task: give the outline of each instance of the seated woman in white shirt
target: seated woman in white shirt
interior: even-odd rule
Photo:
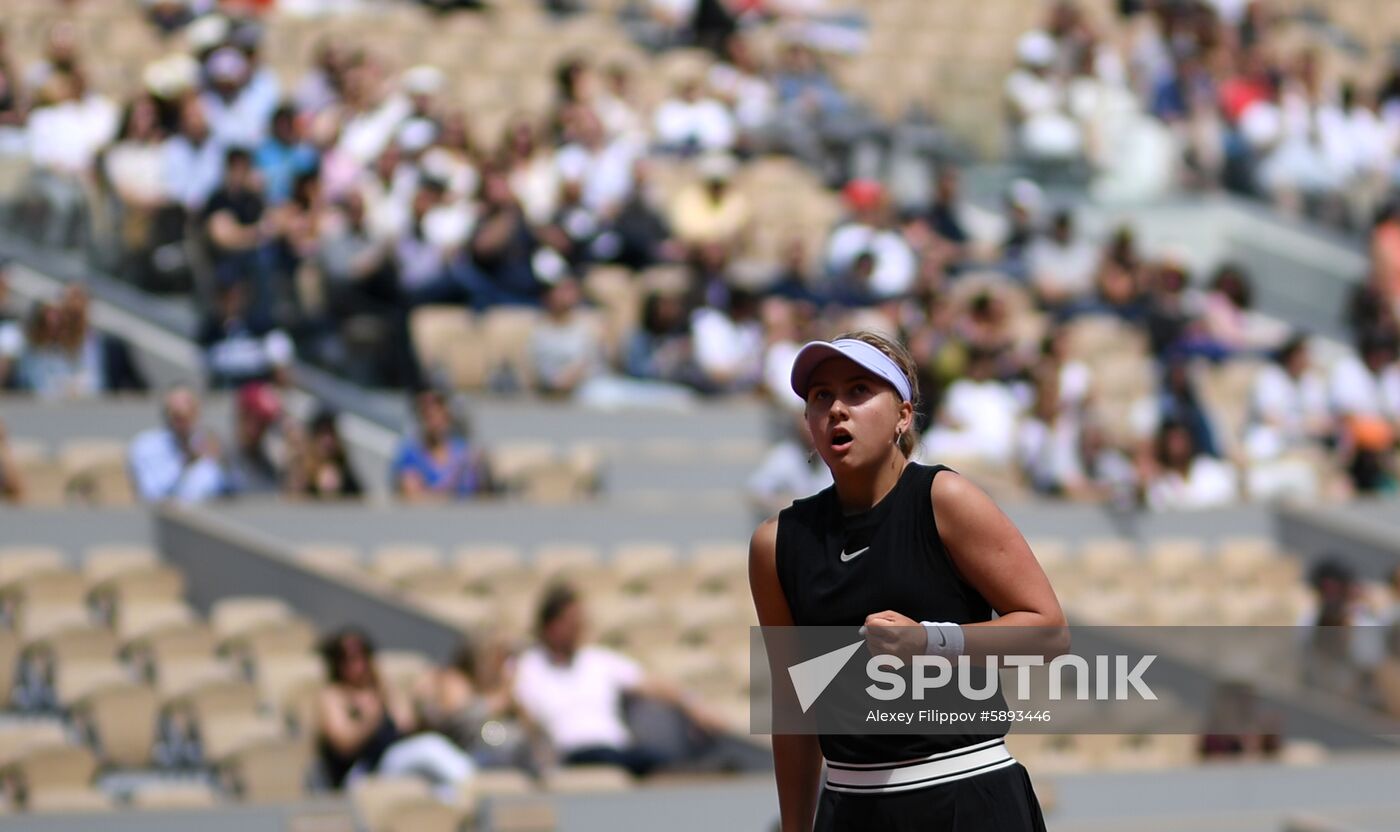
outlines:
[[[1170,421],[1161,425],[1156,439],[1154,471],[1145,479],[1147,505],[1157,511],[1202,509],[1220,507],[1234,503],[1239,497],[1238,476],[1233,466],[1226,462],[1198,452],[1190,430],[1180,422]]]
[[[1012,386],[995,378],[998,357],[989,351],[978,349],[971,352],[968,359],[966,376],[953,383],[948,390],[939,413],[937,424],[929,431],[924,441],[924,458],[940,460],[971,460],[997,465],[1011,462],[1015,453],[1017,420],[1023,405]]]
[[[576,592],[570,586],[558,585],[547,591],[540,605],[537,620],[538,644],[526,650],[517,661],[513,690],[514,697],[524,716],[541,730],[564,765],[606,764],[618,766],[637,776],[645,775],[666,762],[659,753],[637,744],[624,720],[623,701],[626,694],[653,697],[675,706],[701,730],[717,729],[718,724],[675,688],[649,676],[637,662],[609,648],[583,644],[585,622],[583,606]]]
[[[1290,339],[1275,355],[1275,363],[1262,368],[1255,378],[1250,397],[1248,421],[1244,435],[1244,449],[1250,461],[1248,484],[1251,497],[1267,499],[1284,496],[1308,497],[1316,494],[1319,485],[1314,461],[1319,461],[1325,445],[1335,438],[1336,426],[1329,409],[1326,382],[1310,365],[1306,337],[1299,335]]]

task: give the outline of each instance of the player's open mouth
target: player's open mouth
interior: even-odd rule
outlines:
[[[842,451],[847,450],[853,442],[853,438],[847,429],[838,427],[831,431],[830,438],[830,444],[833,450]]]

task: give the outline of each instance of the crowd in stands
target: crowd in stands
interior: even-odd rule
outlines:
[[[1097,20],[1076,0],[1056,0],[1040,27],[1025,34],[1017,45],[1018,66],[1005,82],[1016,150],[1045,164],[1087,166],[1099,176],[1098,184],[1108,196],[1160,193],[1174,183],[1202,189],[1221,188],[1266,199],[1280,208],[1359,230],[1366,229],[1394,186],[1400,156],[1400,68],[1369,54],[1363,67],[1316,15],[1286,15],[1279,4],[1230,0],[1136,0],[1120,3],[1114,19]]]
[[[823,68],[826,53],[799,38],[760,58],[746,24],[725,29],[709,72],[682,73],[671,95],[648,110],[627,69],[576,56],[559,65],[553,103],[545,117],[515,116],[488,148],[434,66],[395,67],[370,44],[322,43],[305,75],[286,86],[260,57],[267,19],[222,15],[197,5],[160,24],[190,50],[153,64],[144,91],[120,105],[84,89],[84,58],[63,24],[50,31],[44,60],[14,77],[13,114],[36,149],[55,118],[72,150],[64,162],[32,158],[56,241],[67,235],[64,188],[104,181],[127,216],[141,267],[159,271],[173,241],[195,240],[209,280],[197,287],[209,381],[215,387],[287,384],[293,357],[332,365],[362,381],[419,390],[445,381],[416,359],[410,323],[424,306],[532,314],[524,372],[497,374],[486,383],[599,406],[684,407],[704,395],[759,394],[782,408],[798,406],[782,379],[803,340],[860,327],[894,333],[911,345],[924,377],[919,417],[925,458],[1001,473],[1042,493],[1163,509],[1205,507],[1238,500],[1394,490],[1400,388],[1396,349],[1400,220],[1383,211],[1374,235],[1375,274],[1354,306],[1358,355],[1322,366],[1306,333],[1295,333],[1251,310],[1252,274],[1228,264],[1202,281],[1175,252],[1144,252],[1128,228],[1097,241],[1028,179],[1014,181],[997,216],[967,204],[955,164],[937,164],[928,205],[900,205],[883,182],[845,176],[820,125],[858,121],[858,107]],[[1201,3],[1128,4],[1126,52],[1068,1],[1019,45],[1021,66],[1007,83],[1018,142],[1027,155],[1068,157],[1115,145],[1075,112],[1114,112],[1107,87],[1152,88],[1153,112],[1180,98],[1186,113],[1173,131],[1221,136],[1223,151],[1187,154],[1202,171],[1223,175],[1246,157],[1261,171],[1296,167],[1283,139],[1275,163],[1231,139],[1261,106],[1291,112],[1312,82],[1302,68],[1280,74],[1265,60],[1272,19],[1255,10],[1236,20]],[[35,315],[24,339],[0,327],[9,385],[49,391],[129,383],[94,346],[78,349],[64,302],[56,313]],[[765,249],[773,236],[744,177],[779,153],[794,154],[840,185],[838,217],[819,241],[795,236]],[[391,480],[404,496],[491,491],[480,451],[415,401],[424,428],[395,456]],[[594,276],[616,268],[640,299],[637,324],[617,332]],[[1208,381],[1259,364],[1242,424],[1223,418]],[[757,476],[756,500],[808,487],[798,454],[784,451],[786,473]],[[368,324],[380,348],[349,358],[348,342]],[[1114,364],[1108,352],[1145,342],[1139,365]],[[320,470],[349,494],[356,479],[335,462]],[[1085,349],[1083,332],[1109,325],[1120,335]],[[248,416],[247,443],[260,443],[256,418]],[[285,476],[304,492],[315,475]],[[795,135],[823,137],[805,149]],[[1217,118],[1214,134],[1195,121]]]
[[[374,642],[365,632],[351,628],[330,635],[323,647],[330,682],[316,700],[317,748],[328,785],[338,789],[370,774],[423,776],[450,794],[483,768],[514,767],[536,774],[564,765],[610,765],[639,777],[664,769],[720,770],[753,765],[764,753],[724,738],[725,723],[669,681],[651,675],[633,659],[613,649],[588,642],[584,602],[574,588],[560,582],[547,589],[538,604],[534,644],[519,646],[488,638],[479,643],[463,643],[450,663],[430,670],[402,689],[387,683],[376,667]],[[650,701],[666,716],[661,722],[638,716]],[[679,742],[670,729],[680,727]]]

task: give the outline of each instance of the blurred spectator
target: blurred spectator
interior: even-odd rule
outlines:
[[[1054,72],[1054,65],[1059,57],[1055,40],[1045,32],[1039,30],[1025,33],[1017,43],[1016,54],[1019,66],[1006,80],[1005,91],[1019,151],[1030,159],[1038,161],[1065,161],[1079,158],[1084,141],[1079,126],[1068,112],[1068,101],[1064,85]]]
[[[637,744],[624,721],[623,700],[626,695],[657,698],[683,711],[699,729],[712,730],[716,723],[671,685],[649,677],[637,662],[607,648],[584,644],[585,624],[583,604],[573,588],[561,585],[548,589],[538,608],[536,636],[540,642],[522,653],[517,664],[513,693],[525,716],[540,727],[564,765],[605,764],[619,766],[638,776],[649,774],[665,762],[659,754]]]
[[[1012,387],[997,378],[997,355],[987,349],[974,349],[968,353],[965,376],[954,382],[947,391],[938,414],[923,441],[924,458],[932,460],[950,459],[979,461],[997,465],[1008,463],[1014,458],[1016,424],[1023,406]]]
[[[1295,334],[1275,354],[1274,362],[1260,369],[1254,381],[1250,397],[1250,406],[1244,441],[1246,452],[1255,461],[1270,460],[1298,448],[1318,447],[1332,439],[1336,433],[1329,406],[1326,379],[1312,366],[1307,337]]]
[[[500,637],[484,639],[480,645],[466,640],[458,646],[449,664],[434,669],[416,684],[414,694],[420,725],[441,734],[466,751],[482,767],[504,766],[535,767],[531,750],[523,729],[513,717],[515,706],[513,699],[514,661],[508,642]]]
[[[815,453],[813,442],[804,418],[800,413],[784,422],[784,435],[768,449],[758,466],[750,475],[746,485],[747,499],[758,515],[765,517],[773,516],[797,499],[813,495],[832,484],[831,472]]]
[[[706,390],[728,392],[750,389],[760,382],[763,369],[763,331],[758,316],[757,298],[747,290],[734,289],[729,292],[728,304],[722,308],[707,304],[695,310],[691,315],[690,330],[695,359]]]
[[[282,491],[282,472],[270,448],[283,416],[280,398],[274,388],[264,383],[255,382],[244,385],[237,393],[234,410],[234,448],[226,461],[230,491],[240,495],[271,495]]]
[[[698,166],[701,180],[681,189],[670,208],[671,226],[679,240],[688,245],[720,245],[733,246],[748,232],[753,212],[746,197],[731,185],[737,163],[730,157],[722,154],[703,157]]]
[[[0,28],[0,156],[23,155],[27,150],[25,139],[25,126],[28,102],[21,79],[9,52],[9,34]]]
[[[558,254],[542,246],[539,235],[511,190],[510,183],[502,171],[488,167],[483,173],[481,189],[482,211],[470,243],[470,250],[474,268],[468,282],[472,303],[480,308],[501,304],[532,305],[536,303],[548,280],[560,277],[566,265]]]
[[[45,213],[41,239],[48,246],[69,246],[78,242],[86,199],[85,193],[99,149],[109,143],[116,133],[119,115],[116,107],[105,97],[87,91],[81,74],[55,68],[42,74],[44,79],[37,89],[36,106],[29,114],[26,126],[30,161],[33,167],[33,184]]]
[[[491,481],[486,456],[479,446],[469,440],[464,428],[453,416],[445,396],[436,390],[426,390],[416,394],[413,400],[418,430],[402,440],[391,464],[390,477],[395,492],[404,500],[417,501],[439,498],[461,498],[476,495],[491,490]]]
[[[167,195],[190,212],[200,212],[223,181],[228,155],[221,143],[212,136],[203,107],[197,98],[188,97],[180,105],[178,130],[162,145],[162,175]]]
[[[700,384],[700,369],[696,363],[685,306],[680,297],[673,293],[653,291],[643,299],[640,327],[628,336],[623,362],[625,372],[634,378],[664,381],[690,385]]]
[[[193,0],[148,0],[144,3],[146,19],[164,36],[172,35],[195,19],[195,14],[192,8]]]
[[[381,678],[374,660],[375,646],[368,636],[357,629],[345,629],[331,636],[322,648],[331,683],[321,690],[316,701],[317,747],[327,775],[333,788],[353,786],[356,781],[369,775],[392,776],[416,775],[430,780],[446,799],[474,775],[476,766],[467,754],[438,733],[414,733],[418,726],[411,698]]]
[[[1375,443],[1381,446],[1393,444],[1400,425],[1400,367],[1397,363],[1396,341],[1389,333],[1363,332],[1358,339],[1356,355],[1349,355],[1336,362],[1332,368],[1329,393],[1333,411],[1353,434],[1363,432],[1380,437],[1389,436],[1389,441],[1380,440]]]
[[[234,147],[226,153],[222,185],[210,195],[203,214],[216,281],[221,288],[240,282],[251,284],[253,307],[261,314],[270,314],[276,291],[272,269],[270,243],[272,228],[265,215],[265,202],[248,151]]]
[[[774,120],[773,131],[776,145],[798,156],[809,164],[824,167],[829,163],[828,152],[830,148],[852,143],[870,127],[869,120],[839,88],[823,66],[816,52],[806,44],[792,43],[784,48],[772,80],[778,99],[778,111]]]
[[[670,98],[663,101],[657,109],[654,119],[654,132],[657,143],[663,150],[690,155],[705,152],[727,152],[734,148],[736,141],[736,129],[732,116],[722,103],[713,98],[705,96],[701,78],[691,77],[681,81]]]
[[[168,194],[162,178],[164,132],[160,120],[159,104],[151,95],[141,95],[132,100],[125,112],[114,144],[105,150],[102,159],[102,172],[113,191],[123,212],[123,232],[128,246],[138,247],[145,241],[130,239],[141,227],[140,221],[144,219],[148,226],[154,212],[168,203]]]
[[[1246,681],[1233,681],[1220,684],[1216,689],[1199,748],[1201,756],[1206,759],[1276,757],[1282,750],[1281,721],[1277,715],[1264,711],[1252,684]]]
[[[269,134],[257,148],[254,157],[256,168],[263,178],[266,201],[271,205],[277,205],[290,198],[293,184],[298,177],[315,171],[318,161],[318,153],[300,134],[295,110],[291,106],[282,105],[272,114]]]
[[[292,449],[285,479],[287,493],[321,499],[352,498],[361,497],[363,490],[337,426],[337,414],[323,409],[313,417],[303,435],[298,435]]]
[[[226,147],[238,147],[252,152],[263,143],[280,94],[275,75],[259,71],[245,52],[234,46],[224,46],[213,51],[204,61],[204,70],[209,86],[200,97],[213,137]]]
[[[1191,433],[1193,449],[1207,456],[1216,457],[1222,456],[1213,421],[1203,402],[1189,364],[1181,360],[1173,360],[1163,368],[1158,390],[1152,405],[1136,416],[1139,435],[1151,435],[1158,432],[1161,425],[1172,423],[1183,427]]]
[[[848,184],[843,193],[850,214],[847,220],[833,230],[826,245],[826,267],[829,275],[835,277],[849,273],[857,258],[867,252],[873,259],[870,287],[881,298],[900,296],[912,288],[917,267],[916,255],[905,239],[893,225],[894,219],[885,189],[877,181],[857,180]]]
[[[146,389],[145,381],[135,366],[124,343],[96,331],[89,323],[87,291],[80,286],[69,285],[56,303],[39,303],[33,308],[29,325],[17,350],[16,369],[19,387],[44,398],[88,398],[107,392]]]
[[[205,351],[205,363],[209,386],[217,388],[235,388],[250,382],[271,381],[281,385],[287,383],[290,366],[295,356],[293,343],[288,335],[274,325],[268,317],[250,308],[248,295],[250,290],[246,283],[235,282],[220,289],[217,311],[206,317],[196,339]]]
[[[24,491],[24,484],[22,476],[13,456],[9,443],[7,429],[3,421],[0,421],[0,502],[18,503],[23,499]]]
[[[709,87],[723,102],[732,114],[739,133],[738,144],[753,145],[766,135],[772,121],[777,102],[777,92],[769,77],[769,73],[745,35],[737,33],[725,41],[723,58],[712,66],[706,80]]]
[[[951,267],[958,268],[970,254],[969,248],[972,242],[964,217],[965,207],[962,200],[960,174],[957,168],[950,164],[939,165],[935,177],[933,199],[927,210],[914,218],[919,229],[948,248],[946,257]]]
[[[10,265],[7,259],[0,257],[0,391],[12,389],[19,387],[18,360],[24,349],[24,325],[12,315],[9,303],[9,281],[8,272]]]
[[[350,191],[322,221],[316,257],[316,262],[323,279],[327,305],[333,317],[342,320],[357,312],[376,311],[395,300],[395,288],[392,284],[391,263],[392,246],[389,241],[373,237],[367,224],[364,198],[358,191]]]
[[[645,269],[662,261],[679,259],[682,253],[678,244],[673,240],[671,230],[664,213],[657,207],[662,203],[654,191],[649,162],[640,158],[633,167],[634,188],[612,219],[609,235],[615,239],[615,250],[602,255],[606,258],[635,270]]]
[[[1202,307],[1202,320],[1205,335],[1214,345],[1228,353],[1246,353],[1279,347],[1284,335],[1282,326],[1256,315],[1251,309],[1253,292],[1249,276],[1238,265],[1226,264],[1218,269],[1212,283],[1211,289],[1204,297]]]
[[[1032,286],[1040,303],[1046,308],[1055,310],[1088,296],[1092,291],[1099,258],[1097,248],[1088,241],[1076,238],[1072,212],[1063,209],[1054,215],[1048,235],[1033,240],[1027,251],[1027,259]]]
[[[537,224],[547,222],[556,212],[560,181],[560,173],[555,164],[555,156],[540,140],[535,127],[528,119],[518,118],[508,124],[505,130],[503,155],[505,160],[504,174],[508,178],[510,187],[529,220]],[[485,186],[485,171],[482,186]]]
[[[545,317],[532,329],[530,347],[536,377],[544,393],[571,395],[575,401],[592,407],[611,408],[627,406],[647,406],[683,408],[693,400],[693,393],[686,388],[655,379],[647,380],[619,377],[611,372],[605,361],[605,346],[599,317],[585,313],[581,306],[582,298],[576,281],[566,277],[550,288],[544,298]]]
[[[1239,498],[1238,476],[1232,465],[1198,450],[1191,429],[1178,421],[1165,421],[1158,430],[1152,463],[1143,478],[1147,505],[1155,511],[1204,509],[1229,505]]]
[[[1371,282],[1380,302],[1388,308],[1392,317],[1400,315],[1400,202],[1392,199],[1383,204],[1378,210],[1371,230],[1370,245],[1371,266],[1372,270]]]
[[[167,391],[163,400],[163,426],[142,432],[133,439],[128,452],[128,463],[135,490],[142,501],[151,502],[170,499],[182,502],[201,502],[227,494],[230,486],[229,477],[223,465],[220,442],[215,435],[199,426],[200,401],[196,393],[188,387],[178,386]]]
[[[609,138],[597,116],[588,108],[576,108],[569,111],[564,131],[566,143],[555,154],[555,163],[559,177],[566,180],[576,180],[581,183],[583,204],[605,215],[611,215],[628,197],[634,186],[632,175],[635,163],[644,150],[634,137],[622,136]]]

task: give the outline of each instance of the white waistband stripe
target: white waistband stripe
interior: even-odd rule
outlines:
[[[965,778],[1007,767],[1016,762],[1001,739],[935,755],[920,761],[880,764],[880,769],[867,764],[828,763],[826,787],[834,791],[861,793],[888,793],[922,788]]]

